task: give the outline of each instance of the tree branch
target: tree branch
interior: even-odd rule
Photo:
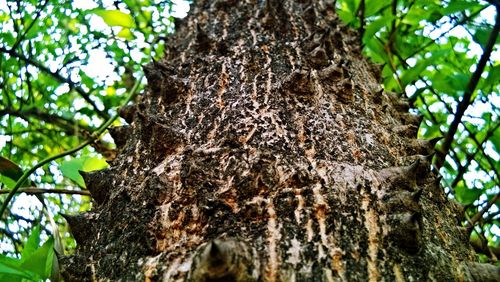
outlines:
[[[440,150],[437,151],[436,156],[436,161],[435,165],[437,170],[441,168],[445,160],[447,154],[451,147],[456,132],[463,116],[466,110],[473,102],[472,95],[475,90],[491,54],[500,30],[500,14],[497,5],[497,12],[495,25],[489,37],[487,44],[474,72],[468,84],[462,100],[457,106],[455,117],[450,126]]]
[[[19,189],[14,193],[18,194],[22,193],[31,194],[44,194],[48,193],[61,194],[70,194],[81,195],[90,196],[90,192],[85,190],[80,190],[58,189],[52,189],[42,188],[31,187],[27,188]],[[0,190],[0,194],[7,194],[11,192],[13,190],[9,190],[3,189],[4,190]]]
[[[470,219],[466,225],[467,228],[470,228],[474,226],[491,207],[494,203],[495,204],[498,199],[500,199],[500,193],[497,193],[487,204],[481,211],[477,213]]]

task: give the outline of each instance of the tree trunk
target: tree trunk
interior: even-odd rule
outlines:
[[[95,202],[93,211],[75,216],[66,216],[78,245],[76,255],[62,257],[63,273],[68,280],[179,281],[422,281],[469,281],[485,279],[497,269],[467,262],[475,260],[466,233],[459,225],[461,211],[444,196],[437,177],[429,170],[433,147],[429,142],[416,139],[420,119],[408,112],[408,102],[382,92],[377,79],[379,72],[362,57],[356,33],[343,26],[334,11],[334,1],[219,0],[197,2],[190,16],[179,24],[178,31],[167,42],[165,58],[144,67],[149,87],[141,102],[121,110],[121,114],[131,125],[110,131],[122,150],[108,170],[83,175]]]

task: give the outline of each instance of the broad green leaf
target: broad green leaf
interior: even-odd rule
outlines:
[[[0,34],[0,42],[5,43],[8,45],[10,45],[14,44],[15,40],[16,40],[12,33],[7,32],[3,32],[1,33]]]
[[[495,148],[496,152],[499,152],[500,150],[500,129],[497,129],[493,134],[493,135],[490,139],[489,137],[489,142],[491,142],[492,143],[494,148]]]
[[[123,38],[127,40],[133,40],[134,38],[133,34],[132,33],[129,28],[123,28],[117,35],[118,37]]]
[[[28,258],[21,265],[24,269],[37,274],[43,279],[46,279],[50,277],[52,266],[54,253],[53,249],[54,243],[54,239],[51,237],[39,248]]]
[[[65,177],[67,177],[72,180],[76,183],[81,187],[85,187],[85,184],[82,177],[79,173],[78,171],[83,169],[84,160],[80,159],[70,159],[72,160],[62,162],[60,167],[61,171]]]
[[[86,158],[82,168],[85,172],[86,171],[100,170],[105,168],[109,166],[108,165],[105,160],[101,158],[94,157],[92,158]]]
[[[356,18],[351,12],[342,10],[337,11],[337,12],[339,16],[342,20],[343,21],[347,24],[351,24]]]
[[[36,279],[36,277],[30,273],[26,271],[25,271],[20,267],[21,268],[17,268],[7,265],[6,265],[1,262],[0,263],[0,281],[7,281],[12,282],[23,281],[23,279],[27,279],[32,281]]]
[[[12,179],[3,175],[0,175],[0,183],[3,183],[7,188],[12,189],[15,187],[16,183],[17,182]]]
[[[403,72],[403,73],[400,79],[404,87],[412,82],[413,82],[418,80],[420,75],[432,62],[431,60],[425,60],[421,61],[415,66]]]
[[[78,170],[87,171],[99,170],[109,166],[103,159],[95,157],[90,158],[75,158],[68,161],[61,162],[61,170],[64,176],[69,178],[77,183],[81,187],[86,187],[83,179]]]
[[[11,258],[0,254],[0,281],[13,281],[11,282],[21,281],[24,279],[34,280],[37,278],[35,274],[25,270],[21,265],[21,261],[17,259]]]
[[[21,254],[21,261],[24,261],[30,256],[38,249],[40,242],[40,226],[35,226],[32,230],[30,236],[29,236],[27,241],[24,246],[23,250]]]
[[[491,28],[485,29],[487,28],[481,28],[477,29],[473,36],[474,41],[481,45],[481,46],[484,51],[484,47],[485,48],[489,38],[492,31]]]
[[[130,28],[135,27],[135,24],[132,16],[128,14],[122,12],[118,10],[102,10],[98,9],[100,10],[94,10],[94,13],[102,18],[105,22],[107,24],[110,26],[121,26],[126,28]]]
[[[466,10],[470,10],[473,6],[479,4],[474,2],[469,1],[457,0],[452,0],[454,1],[450,1],[448,5],[441,10],[444,16],[445,15],[449,15],[458,12],[463,12]]]
[[[482,191],[481,189],[470,189],[466,187],[463,180],[461,180],[457,185],[454,190],[455,191],[455,195],[458,201],[465,205],[471,204],[478,199],[479,196],[481,195]]]
[[[366,46],[367,50],[368,49],[373,60],[378,63],[387,63],[388,61],[388,57],[385,50],[383,45],[382,44],[376,37],[373,37],[365,42]]]
[[[386,1],[372,0],[374,1],[366,1],[365,16],[365,17],[369,17],[376,14],[380,14],[378,13],[384,8],[390,7],[391,6],[390,2]]]
[[[366,41],[371,39],[374,35],[384,27],[388,25],[392,19],[392,15],[388,15],[387,17],[381,17],[378,19],[370,23],[366,26],[365,32],[363,36],[363,42],[367,43],[366,42]]]
[[[500,64],[499,64],[490,68],[487,78],[484,81],[484,86],[482,87],[498,86],[500,83]]]

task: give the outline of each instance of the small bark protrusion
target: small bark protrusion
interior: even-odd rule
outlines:
[[[314,26],[316,19],[316,13],[314,9],[313,5],[310,5],[305,8],[302,14],[302,17],[304,21],[308,24],[312,26]]]
[[[347,104],[352,103],[354,100],[353,88],[353,84],[349,79],[345,79],[341,82],[341,86],[337,94],[338,98],[342,103]]]
[[[344,77],[344,68],[340,67],[336,65],[333,64],[325,68],[318,72],[318,75],[321,80],[341,79],[345,78]]]
[[[152,151],[157,157],[163,157],[167,154],[174,152],[177,147],[184,142],[183,135],[179,133],[179,131],[172,127],[164,124],[157,118],[148,114],[139,113],[138,116],[142,121],[141,132],[144,134],[141,134],[143,141],[149,144]]]
[[[313,49],[309,55],[309,60],[313,66],[319,68],[327,66],[329,63],[329,58],[326,52],[324,47],[320,45]]]
[[[500,281],[500,267],[492,264],[487,263],[467,262],[465,264],[468,271],[470,275],[471,281],[475,281],[492,282]]]
[[[144,74],[148,82],[148,86],[154,87],[157,85],[161,85],[161,81],[163,77],[162,73],[159,70],[157,66],[156,67],[157,63],[158,62],[154,61],[152,62],[142,66]]]
[[[92,231],[91,225],[92,217],[92,213],[82,213],[74,215],[62,214],[61,215],[67,222],[70,228],[70,230],[77,244],[83,245],[87,242],[92,238],[91,229]]]
[[[211,41],[207,33],[201,28],[199,24],[197,24],[196,27],[196,38],[197,48],[200,50],[206,50],[210,49],[211,45]]]
[[[422,115],[417,115],[407,112],[409,113],[402,113],[401,116],[403,123],[413,125],[418,126],[420,125],[422,121],[424,116]]]
[[[103,204],[108,198],[110,194],[111,189],[110,184],[111,180],[108,169],[105,169],[96,171],[88,172],[79,170],[80,175],[83,177],[86,187],[97,204]]]
[[[127,141],[130,136],[130,126],[124,125],[126,126],[120,126],[112,127],[108,128],[108,130],[115,143],[118,148],[123,148],[125,145]]]
[[[272,26],[275,22],[275,13],[271,0],[265,0],[265,7],[263,11],[265,16],[264,16],[262,20],[263,26],[268,28]]]
[[[164,83],[162,91],[162,98],[168,103],[172,102],[183,93],[186,93],[186,85],[183,80],[173,75],[169,75],[164,78],[163,84]]]
[[[409,125],[399,125],[392,128],[393,132],[398,135],[401,136],[407,137],[408,138],[412,138],[412,139],[417,137],[419,127],[411,124]]]
[[[383,88],[380,88],[372,97],[373,102],[378,105],[380,105],[382,103],[383,99],[383,95],[384,91]]]
[[[154,97],[155,96],[160,96],[165,102],[169,103],[173,101],[181,94],[186,92],[186,85],[183,80],[174,75],[172,70],[167,66],[159,62],[154,62],[143,66],[144,72],[148,81],[148,85]]]
[[[423,189],[419,189],[415,192],[405,191],[396,191],[384,197],[384,203],[383,208],[387,213],[406,212],[410,212],[417,213],[421,212],[421,209],[419,203],[420,198],[422,194]]]
[[[401,213],[396,213],[389,215],[389,220],[391,224],[391,230],[389,235],[392,241],[400,248],[404,250],[410,254],[415,254],[419,251],[421,243],[421,233],[420,224],[421,216],[419,213],[407,212],[403,212]]]
[[[378,172],[378,179],[383,183],[395,189],[395,191],[401,190],[414,191],[416,186],[416,180],[420,165],[420,161],[418,158],[414,163],[408,166],[396,167],[387,168],[382,170]]]
[[[409,142],[407,147],[410,154],[415,155],[433,155],[435,152],[435,146],[442,138],[443,137],[439,137],[437,138],[429,139],[425,140],[421,139],[414,139],[410,144]]]
[[[371,69],[376,81],[379,82],[380,82],[382,77],[382,73],[383,67],[386,65],[382,64],[377,64],[374,63],[370,64]]]
[[[288,92],[303,95],[310,95],[314,94],[315,90],[311,78],[311,72],[307,70],[303,70],[296,69],[292,73],[285,78],[281,85],[281,88]]]
[[[401,112],[408,112],[410,108],[410,102],[405,99],[401,98],[400,100],[399,98],[395,104],[396,109],[400,111]]]
[[[255,265],[256,259],[251,249],[244,242],[234,239],[216,239],[199,247],[193,260],[193,263],[188,277],[188,281],[202,282],[203,281],[258,281],[259,275],[259,267]]]
[[[70,255],[58,255],[57,258],[59,262],[60,267],[61,267],[60,271],[65,281],[82,281],[84,277],[91,277],[92,271],[90,265],[87,264],[85,257],[75,254]]]
[[[137,108],[137,106],[135,105],[126,105],[119,109],[119,116],[123,118],[128,124],[132,124]]]

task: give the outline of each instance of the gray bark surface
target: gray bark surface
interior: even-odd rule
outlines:
[[[408,112],[408,102],[383,92],[377,80],[379,72],[362,57],[356,33],[342,25],[335,13],[332,1],[198,1],[190,15],[179,23],[179,29],[168,41],[164,59],[144,67],[149,87],[139,102],[121,110],[121,115],[131,124],[111,131],[121,151],[108,170],[85,174],[84,178],[96,204],[88,214],[67,217],[78,244],[77,254],[61,258],[67,280],[222,281],[470,281],[482,276],[468,269],[475,257],[459,224],[460,207],[446,199],[436,176],[429,170],[433,142],[416,139],[420,119]]]

